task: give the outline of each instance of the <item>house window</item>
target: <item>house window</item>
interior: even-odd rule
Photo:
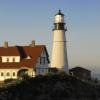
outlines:
[[[7,58],[7,62],[9,62],[9,58]]]
[[[45,59],[46,61],[45,57],[40,57],[40,64],[45,64]]]
[[[44,71],[46,70],[42,69],[42,73],[46,72]]]
[[[15,58],[13,58],[13,62],[15,62]]]
[[[40,64],[42,64],[42,58],[40,56]]]
[[[0,56],[0,62],[2,62],[2,58]]]
[[[40,68],[37,68],[37,73],[40,73]]]
[[[15,76],[15,72],[13,72],[13,76]]]
[[[8,71],[6,75],[9,76],[10,76],[10,73]]]
[[[48,73],[48,68],[47,69],[46,67],[45,72]]]
[[[1,76],[4,76],[4,74],[5,73],[1,72]]]
[[[43,59],[43,64],[45,64],[45,56]]]

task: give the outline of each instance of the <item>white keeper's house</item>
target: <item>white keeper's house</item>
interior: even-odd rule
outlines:
[[[28,71],[28,75],[32,76],[33,78],[36,75],[42,74],[43,75],[47,73],[48,73],[48,72],[49,56],[45,45],[35,45],[35,41],[33,40],[31,44],[27,46],[8,46],[8,42],[4,42],[4,46],[2,47],[0,47],[0,81],[4,81],[4,80],[9,78],[16,79],[17,77],[17,73],[22,69],[27,69]]]

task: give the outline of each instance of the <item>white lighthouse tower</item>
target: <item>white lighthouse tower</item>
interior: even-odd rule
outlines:
[[[65,71],[66,73],[70,72],[68,70],[68,63],[67,54],[66,41],[66,37],[65,32],[68,30],[65,28],[64,15],[59,9],[59,11],[55,16],[54,22],[53,37],[53,46],[52,51],[51,66],[52,68],[56,68],[60,71]]]

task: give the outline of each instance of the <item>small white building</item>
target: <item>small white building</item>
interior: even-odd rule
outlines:
[[[44,75],[49,72],[48,71],[49,57],[49,56],[45,45],[35,45],[35,41],[31,41],[33,42],[30,45],[26,46],[8,46],[8,42],[5,42],[3,47],[0,47],[0,81],[4,81],[4,80],[9,78],[16,79],[17,77],[17,73],[22,69],[27,69],[28,71],[28,75],[32,76],[33,77],[40,74]]]

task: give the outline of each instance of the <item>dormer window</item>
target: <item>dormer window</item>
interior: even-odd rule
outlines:
[[[1,72],[1,76],[4,76],[4,74],[5,73]]]
[[[0,56],[0,62],[2,62],[2,58]]]
[[[9,62],[9,58],[7,58],[7,62]]]
[[[13,62],[15,62],[15,58],[13,58]]]
[[[29,56],[27,56],[26,59],[31,59],[31,57]]]

